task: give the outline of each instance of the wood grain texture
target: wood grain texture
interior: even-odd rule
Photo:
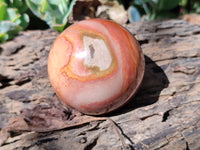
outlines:
[[[200,50],[200,26],[190,24],[182,20],[170,20],[159,22],[146,22],[127,25],[127,29],[135,35],[141,46],[145,55],[146,68],[143,82],[139,91],[132,101],[121,109],[105,116],[112,119],[116,124],[127,146],[127,149],[149,149],[153,150],[158,149],[164,150],[173,149],[181,150],[186,149],[195,150],[200,149]],[[48,100],[56,96],[48,80],[46,65],[47,65],[47,59],[50,48],[58,33],[50,30],[44,31],[30,31],[22,32],[13,40],[1,45],[0,52],[0,129],[5,128],[8,124],[9,118],[19,116],[22,109],[31,109],[39,105],[43,105],[51,109]],[[119,150],[123,149],[121,140],[110,121],[100,121],[94,121],[55,131],[42,133],[33,131],[25,132],[11,132],[11,135],[0,148],[0,150],[24,149],[33,150],[41,149],[56,150],[111,150],[109,149]]]

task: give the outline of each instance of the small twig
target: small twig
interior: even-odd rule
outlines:
[[[94,119],[96,118],[93,119],[100,121],[98,120],[108,120],[111,124],[119,137],[120,141],[122,142],[122,146],[124,150],[129,150],[132,148],[128,145],[127,145],[125,141],[123,135],[122,137],[123,133],[120,132],[122,132],[120,128],[118,126],[113,120],[108,117],[101,117],[99,118]],[[132,143],[133,142],[128,139],[130,143],[131,145]]]
[[[115,122],[111,119],[107,117],[107,120],[110,121],[115,130],[119,137],[121,142],[122,142],[123,149],[126,150],[127,150],[127,146],[123,137],[119,130],[119,129]]]

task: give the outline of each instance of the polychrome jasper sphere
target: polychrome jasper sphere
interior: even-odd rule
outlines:
[[[103,114],[115,110],[125,104],[137,91],[141,83],[144,72],[144,57],[137,41],[125,28],[111,21],[99,19],[89,19],[73,24],[60,34],[54,43],[51,49],[48,60],[48,72],[51,83],[56,93],[60,98],[64,102],[71,107],[76,109],[81,112],[86,114],[97,115]]]

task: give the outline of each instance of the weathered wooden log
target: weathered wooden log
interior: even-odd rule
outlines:
[[[49,82],[47,72],[47,59],[50,48],[58,33],[52,30],[38,31],[28,31],[22,32],[13,40],[0,45],[0,127],[2,130],[0,140],[3,140],[0,150],[25,149],[72,150],[106,150],[114,149],[118,150],[123,149],[175,149],[180,150],[185,149],[190,150],[200,149],[200,45],[200,26],[190,24],[182,20],[169,20],[158,22],[143,22],[127,25],[127,29],[135,35],[141,46],[145,55],[146,68],[143,83],[138,93],[128,104],[117,111],[107,115],[95,118],[75,113],[71,110],[61,104],[55,94]],[[17,117],[17,119],[9,125],[8,120],[12,117]],[[110,119],[116,123],[114,125]]]

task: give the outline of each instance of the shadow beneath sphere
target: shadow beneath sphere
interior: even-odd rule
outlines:
[[[169,81],[167,77],[162,68],[161,68],[153,61],[149,58],[150,57],[145,56],[145,71],[143,80],[141,86],[138,91],[136,95],[125,105],[119,109],[115,111],[108,114],[106,115],[111,116],[115,116],[121,114],[126,113],[133,110],[134,109],[145,106],[150,105],[158,101],[160,94],[163,89],[168,87],[169,83]]]

